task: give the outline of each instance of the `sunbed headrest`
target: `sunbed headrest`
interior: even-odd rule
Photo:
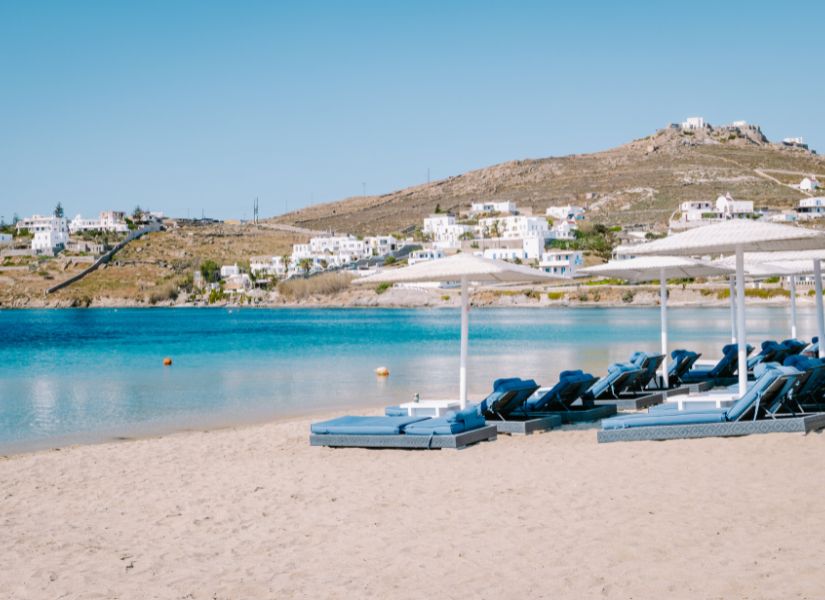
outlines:
[[[449,411],[443,416],[449,423],[463,423],[466,429],[470,429],[484,425],[485,419],[481,414],[480,405],[468,405],[465,409],[458,411]]]
[[[534,388],[538,387],[534,380],[523,380],[519,378],[504,378],[502,379],[498,379],[494,381],[493,388],[495,392],[503,392],[528,388],[530,387]]]
[[[754,368],[754,374],[757,379],[768,373],[776,372],[785,375],[797,375],[801,372],[796,368],[792,366],[784,366],[774,362],[768,362],[766,363],[761,363]]]
[[[560,373],[559,377],[560,381],[562,380],[573,379],[579,377],[584,374],[582,370],[565,370]]]
[[[761,349],[763,352],[770,349],[771,350],[781,349],[780,344],[773,340],[767,340],[762,342]]]

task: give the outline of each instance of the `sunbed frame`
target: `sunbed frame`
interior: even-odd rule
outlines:
[[[497,428],[493,425],[486,426],[453,435],[409,435],[405,434],[393,435],[357,435],[335,434],[310,434],[310,446],[378,448],[413,449],[461,449],[478,442],[495,440],[497,436]]]
[[[662,404],[668,398],[679,395],[683,395],[705,391],[712,389],[714,385],[712,381],[688,384],[675,388],[652,390],[646,390],[647,393],[634,395],[622,395],[617,399],[596,400],[592,402],[597,405],[603,405],[612,404],[616,406],[618,410],[641,410],[655,405]]]
[[[550,414],[542,416],[526,416],[521,418],[517,415],[510,415],[505,419],[486,418],[486,424],[496,426],[498,434],[527,435],[537,432],[549,430],[561,426],[562,422],[562,418],[556,414]]]
[[[650,426],[620,429],[599,430],[596,436],[599,443],[626,441],[641,441],[683,439],[710,437],[727,437],[780,432],[792,432],[807,433],[825,428],[825,414],[821,413],[792,416],[779,416],[772,418],[731,422],[699,424]]]

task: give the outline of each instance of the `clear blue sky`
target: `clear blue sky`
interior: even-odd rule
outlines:
[[[699,114],[716,124],[742,118],[760,124],[771,139],[800,135],[825,152],[823,42],[825,2],[569,2],[555,8],[550,2],[410,2],[405,8],[390,2],[23,2],[0,2],[0,214],[47,212],[60,200],[70,215],[139,204],[174,215],[250,216],[253,198],[259,196],[262,215],[353,195],[382,193],[426,181],[428,167],[434,180],[506,160],[601,150],[648,134],[668,122]]]

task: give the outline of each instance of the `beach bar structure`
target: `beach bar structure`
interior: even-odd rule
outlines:
[[[736,310],[738,358],[738,365],[747,365],[747,341],[745,317],[744,268],[746,252],[770,252],[816,250],[825,250],[825,232],[793,226],[747,220],[732,220],[686,231],[654,241],[634,246],[634,256],[690,256],[731,255],[735,256],[736,282]],[[820,339],[825,338],[825,317],[822,304],[822,287],[820,258],[811,260],[816,285],[818,330]],[[739,395],[743,397],[747,390],[747,368],[738,368]]]
[[[469,287],[471,283],[522,283],[558,281],[563,278],[539,270],[498,260],[490,259],[468,254],[460,253],[450,257],[420,263],[396,269],[388,269],[355,281],[356,284],[371,285],[382,283],[447,282],[460,282],[461,290],[460,360],[459,377],[459,399],[461,410],[467,406],[467,372],[469,313]]]
[[[624,279],[634,283],[659,279],[660,285],[661,352],[664,356],[662,364],[662,378],[665,389],[669,386],[667,357],[668,357],[667,290],[667,280],[677,278],[690,278],[710,276],[724,276],[734,272],[731,268],[704,262],[687,257],[677,256],[643,256],[630,259],[614,261],[580,270],[580,273]]]

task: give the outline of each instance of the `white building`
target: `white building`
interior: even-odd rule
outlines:
[[[491,201],[489,202],[473,202],[471,205],[470,215],[473,216],[481,214],[490,213],[510,214],[513,215],[517,214],[517,207],[515,202],[509,201]]]
[[[519,248],[505,248],[489,248],[484,250],[482,254],[484,258],[499,260],[505,260],[513,262],[525,261],[527,258],[525,251]]]
[[[726,195],[718,197],[716,201],[716,211],[721,219],[725,219],[748,218],[752,216],[754,212],[752,201],[746,201],[734,200],[728,192]]]
[[[0,233],[0,245],[8,245],[12,243],[13,237],[11,234]]]
[[[820,186],[819,183],[815,177],[804,177],[801,181],[798,186],[801,191],[810,192],[817,190]]]
[[[117,232],[123,233],[128,232],[128,227],[125,221],[125,213],[118,211],[102,211],[97,219],[85,219],[79,214],[74,217],[69,224],[69,229],[70,233],[74,233],[93,230]]]
[[[19,231],[24,228],[29,230],[33,235],[31,247],[35,253],[53,253],[65,247],[69,240],[69,232],[67,219],[60,217],[35,215],[31,217],[18,222],[17,227]]]
[[[680,204],[681,220],[686,222],[689,221],[700,221],[709,213],[715,212],[715,205],[709,201],[687,201]]]
[[[782,143],[786,145],[797,146],[803,146],[805,145],[803,137],[787,137],[782,139]]]
[[[805,198],[800,200],[797,210],[798,213],[806,218],[818,218],[825,214],[825,197],[816,197],[814,198]]]
[[[478,228],[479,235],[484,238],[523,239],[529,237],[539,237],[546,240],[549,236],[549,227],[547,221],[544,217],[512,216],[505,217],[492,217],[479,219]]]
[[[583,220],[585,217],[585,210],[583,207],[571,205],[566,205],[564,206],[551,206],[546,209],[546,216],[550,217],[555,220],[574,220],[572,221]]]
[[[688,131],[703,129],[706,127],[705,121],[703,117],[688,117],[685,121],[681,123],[681,129]]]
[[[364,242],[368,251],[374,256],[384,256],[396,251],[399,245],[397,239],[391,235],[385,236],[370,236],[364,238]]]
[[[417,263],[440,259],[445,256],[442,250],[435,248],[430,249],[425,249],[413,251],[408,258],[408,265],[413,265]]]
[[[580,251],[564,250],[553,250],[542,253],[539,263],[539,268],[548,273],[562,277],[569,278],[573,278],[578,270],[583,264],[583,253]]]
[[[423,226],[422,230],[424,234],[428,235],[435,246],[441,249],[455,249],[460,248],[460,243],[462,239],[466,234],[471,233],[472,228],[468,225],[458,224],[456,222],[455,216],[447,214],[434,214],[423,220]]]
[[[257,276],[266,275],[273,275],[277,277],[285,277],[289,266],[284,262],[284,258],[280,256],[258,256],[250,258],[250,271]]]
[[[221,267],[220,272],[221,279],[225,279],[242,274],[237,264],[233,265],[225,265]]]
[[[570,222],[565,220],[555,224],[553,226],[549,231],[548,239],[569,241],[575,239],[575,233],[577,229],[577,226]]]

